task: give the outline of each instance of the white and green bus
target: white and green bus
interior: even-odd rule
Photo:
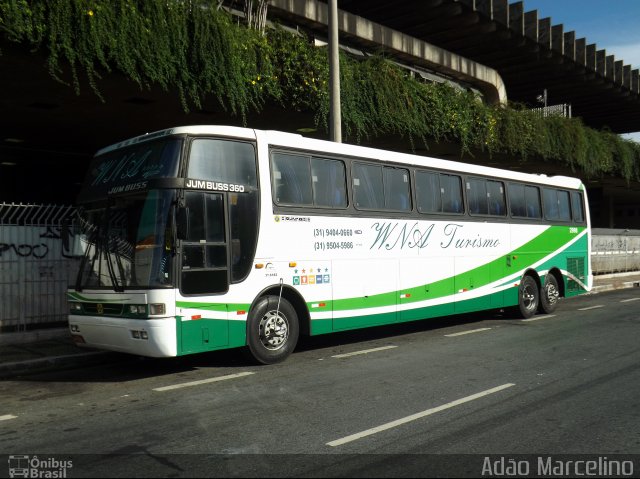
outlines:
[[[268,364],[283,360],[294,350],[300,334],[314,335],[484,310],[509,308],[522,317],[554,311],[560,298],[587,292],[591,287],[589,210],[584,186],[579,179],[528,174],[307,138],[295,134],[222,126],[186,126],[143,135],[98,151],[78,199],[84,259],[76,282],[68,292],[70,333],[80,345],[154,357],[167,357],[244,346],[257,361]]]

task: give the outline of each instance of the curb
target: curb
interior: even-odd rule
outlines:
[[[595,294],[610,291],[622,289],[635,288],[640,287],[640,280],[635,280],[633,281],[619,282],[594,286],[593,286],[590,293]]]

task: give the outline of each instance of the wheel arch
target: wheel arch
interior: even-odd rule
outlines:
[[[522,276],[522,278],[528,276],[532,277],[535,281],[540,292],[542,284],[538,272],[534,269],[531,268],[526,270]]]
[[[310,334],[310,314],[303,297],[298,291],[287,284],[282,285],[282,297],[291,303],[298,317],[299,326],[301,334],[308,335]],[[251,312],[260,299],[266,296],[280,296],[281,286],[280,284],[274,284],[263,289],[255,298],[251,304],[249,312]]]

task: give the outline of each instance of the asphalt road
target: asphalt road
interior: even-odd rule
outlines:
[[[63,465],[67,477],[233,477],[479,477],[504,457],[540,476],[533,465],[541,457],[561,461],[572,455],[603,461],[629,461],[634,477],[640,475],[640,296],[636,288],[564,300],[553,316],[535,316],[533,321],[514,320],[507,315],[485,313],[307,339],[286,362],[273,366],[253,366],[234,350],[164,360],[135,358],[94,367],[28,376],[0,383],[0,454],[39,457],[41,471]],[[7,463],[0,456],[0,477],[8,477]]]

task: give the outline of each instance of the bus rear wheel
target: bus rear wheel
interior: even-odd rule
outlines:
[[[291,303],[284,298],[278,298],[278,296],[266,296],[259,299],[249,314],[247,325],[247,348],[251,357],[262,364],[272,364],[280,362],[287,358],[293,351],[297,343],[299,334],[299,326],[297,314]]]
[[[556,310],[560,294],[557,280],[553,274],[550,273],[546,275],[545,281],[540,296],[540,304],[539,308],[541,313],[550,314]]]
[[[529,276],[524,276],[520,284],[518,292],[518,311],[520,316],[525,319],[531,318],[535,314],[538,309],[539,303],[539,291],[537,283],[533,277]]]

